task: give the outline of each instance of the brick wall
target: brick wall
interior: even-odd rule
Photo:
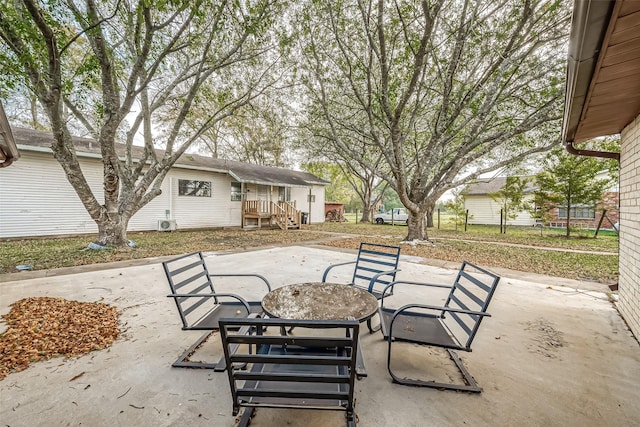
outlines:
[[[634,121],[623,130],[621,137],[620,192],[620,258],[619,267],[620,271],[619,286],[619,309],[636,337],[640,338],[640,115]]]
[[[601,225],[601,229],[613,229],[615,223],[619,221],[619,192],[605,192],[602,196],[602,201],[598,204],[594,210],[595,214],[595,218],[571,218],[571,227],[587,229],[596,229],[601,220],[603,209],[606,209],[605,217],[602,221]],[[566,217],[560,217],[558,208],[550,209],[550,218],[549,225],[553,227],[566,227]]]
[[[602,228],[612,228],[611,222],[614,224],[619,221],[619,192],[608,192],[603,194],[603,201],[598,207],[596,214],[596,221],[599,222],[602,215],[602,209],[606,209],[606,219],[603,220],[602,224]]]

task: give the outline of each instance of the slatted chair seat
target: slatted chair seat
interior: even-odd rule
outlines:
[[[349,371],[348,366],[330,365],[319,365],[271,363],[258,363],[251,366],[250,372],[257,375],[245,377],[238,375],[239,379],[260,377],[260,380],[248,380],[237,392],[244,404],[269,407],[276,406],[298,406],[303,408],[344,410],[349,400]],[[304,358],[318,362],[320,358],[336,359],[336,349],[315,349],[311,352],[309,348],[297,346],[276,346],[270,345],[260,347],[258,354],[274,358],[283,357],[287,358],[287,362],[291,362],[290,358],[295,357],[295,362],[299,364]],[[284,381],[294,377],[316,379],[320,377],[342,379],[346,383],[316,383],[311,390],[309,384],[304,382]],[[341,357],[346,363],[350,360],[347,354]],[[275,382],[271,379],[283,380]]]
[[[393,335],[395,340],[398,340],[420,344],[425,340],[430,342],[435,346],[449,348],[460,349],[462,346],[448,330],[445,325],[433,317],[425,315],[421,313],[411,313],[408,309],[401,313],[406,326],[402,328],[396,328]],[[390,310],[386,308],[381,313],[383,325],[390,325],[391,321],[396,310]],[[385,328],[383,335],[388,339],[388,330]],[[424,307],[419,305],[412,305],[412,308]]]
[[[188,329],[195,330],[206,330],[219,329],[219,319],[225,317],[245,317],[249,314],[261,314],[262,310],[261,303],[254,301],[249,302],[243,299],[236,302],[234,301],[223,301],[225,295],[230,298],[235,298],[227,294],[217,294],[218,302],[217,307],[194,323],[192,323]]]
[[[182,330],[204,330],[209,331],[203,335],[171,365],[175,367],[193,367],[224,370],[226,366],[223,360],[217,363],[195,362],[187,360],[192,353],[209,338],[211,334],[219,329],[219,319],[224,318],[236,317],[245,318],[251,315],[262,315],[262,309],[260,300],[248,300],[237,293],[217,293],[214,287],[213,278],[231,278],[239,285],[255,287],[256,283],[261,287],[256,293],[267,294],[271,289],[270,283],[263,276],[256,274],[210,274],[201,252],[194,252],[163,262],[163,267],[172,292],[167,296],[174,299],[182,324]]]
[[[489,316],[487,309],[500,279],[497,275],[465,261],[460,268],[452,286],[417,282],[397,281],[389,285],[383,293],[379,310],[381,321],[381,331],[388,345],[387,367],[393,381],[400,384],[475,392],[482,390],[465,368],[454,350],[470,352],[472,344],[483,318]],[[401,378],[392,371],[392,351],[393,343],[406,342],[428,346],[445,348],[461,373],[465,382],[465,385],[443,383],[405,378]],[[451,290],[443,306],[413,303],[394,308],[390,303],[392,290],[407,286],[446,288]],[[412,292],[413,299],[419,299],[416,292]]]

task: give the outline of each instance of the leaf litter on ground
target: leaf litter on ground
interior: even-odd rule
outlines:
[[[119,335],[118,314],[115,307],[99,302],[86,302],[70,301],[62,298],[44,297],[30,297],[13,302],[10,312],[2,316],[7,325],[7,330],[0,335],[0,381],[10,373],[24,370],[33,362],[50,359],[54,357],[77,357],[95,350],[105,349],[113,343]],[[79,378],[83,373],[73,377],[70,381]]]

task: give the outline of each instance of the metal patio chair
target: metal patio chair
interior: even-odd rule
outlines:
[[[322,282],[326,283],[329,273],[335,268],[353,265],[353,273],[350,281],[348,284],[365,289],[379,299],[383,296],[383,290],[395,280],[396,274],[399,271],[398,266],[400,255],[400,247],[362,242],[355,261],[345,262],[331,265],[324,270]],[[370,332],[374,332],[370,320],[367,320],[367,325]]]
[[[405,385],[419,386],[475,392],[482,390],[464,366],[454,350],[471,351],[472,344],[483,318],[491,316],[486,311],[501,277],[464,260],[452,286],[415,282],[397,281],[388,285],[382,298],[379,313],[381,321],[381,331],[388,344],[387,367],[393,382]],[[445,348],[462,375],[465,385],[405,378],[401,378],[393,372],[391,367],[393,346],[401,342]],[[449,288],[450,292],[443,306],[438,306],[415,303],[404,305],[398,308],[389,308],[390,295],[389,291],[394,287],[400,289],[406,285],[413,286]],[[415,299],[416,294],[412,292],[411,297]]]
[[[347,426],[356,426],[354,390],[359,326],[357,320],[335,321],[271,319],[258,318],[254,319],[220,319],[221,334],[233,404],[233,416],[238,415],[241,407],[245,408],[238,425],[247,426],[251,420],[255,408],[319,409],[345,411]],[[302,335],[295,336],[287,335],[286,328],[304,328]]]
[[[255,282],[265,288],[264,295],[272,290],[268,280],[259,274],[209,274],[202,252],[193,252],[162,263],[171,291],[168,296],[174,299],[183,325],[182,330],[203,330],[208,331],[203,335],[172,364],[173,367],[192,367],[212,369],[219,371],[225,370],[224,359],[217,363],[193,362],[187,360],[192,353],[209,338],[212,333],[220,328],[219,319],[223,317],[246,317],[250,315],[259,316],[263,313],[260,300],[247,300],[236,293],[216,293],[212,278],[221,277],[237,278],[242,280],[243,285]]]

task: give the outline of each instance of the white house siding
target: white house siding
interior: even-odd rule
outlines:
[[[97,232],[97,227],[86,211],[75,192],[67,180],[64,172],[59,164],[48,153],[34,153],[21,150],[21,158],[9,168],[2,169],[0,176],[0,238],[12,237],[91,233]],[[91,161],[80,160],[81,167],[90,185],[95,188],[101,188],[101,170],[92,167]]]
[[[3,168],[0,177],[0,238],[43,236],[73,234],[97,233],[98,229],[69,183],[60,165],[55,161],[50,153],[39,153],[21,149],[21,159],[9,168]],[[230,202],[230,177],[225,174],[174,168],[165,179],[162,185],[163,193],[137,212],[129,222],[128,231],[156,230],[158,220],[167,218],[167,209],[171,219],[175,219],[178,227],[182,229],[189,228],[231,226],[239,226],[241,219],[241,202]],[[98,160],[80,158],[81,168],[98,201],[103,199],[102,180],[102,163]],[[212,197],[200,197],[178,196],[178,179],[212,181]]]
[[[311,187],[311,195],[315,197],[315,201],[309,205],[308,197],[310,193],[309,187],[293,187],[291,193],[292,200],[295,200],[297,209],[303,212],[307,212],[309,214],[308,223],[323,223],[325,218],[324,213],[324,205],[325,201],[324,196],[324,187],[316,185],[312,185]]]
[[[98,230],[68,181],[61,167],[50,152],[38,152],[21,147],[21,159],[9,168],[3,168],[0,173],[0,238],[5,238],[78,234],[95,234]],[[231,200],[231,183],[233,179],[230,175],[202,170],[189,169],[176,166],[169,172],[162,185],[162,193],[134,215],[129,222],[128,231],[157,230],[158,220],[174,219],[178,229],[238,226],[242,223],[242,202]],[[99,159],[79,158],[80,165],[98,201],[103,199],[102,181],[103,175],[102,163]],[[179,179],[211,181],[211,197],[178,196],[178,183]],[[278,200],[278,187],[246,184],[247,197],[250,201],[259,198],[274,201]],[[324,186],[312,186],[312,193],[317,197],[311,208],[311,221],[316,222],[324,221]],[[291,193],[298,209],[307,212],[309,187],[293,187]]]
[[[619,264],[619,309],[636,337],[640,337],[640,253],[638,249],[640,245],[640,116],[623,130],[621,137],[620,190],[620,235]]]
[[[469,218],[468,223],[473,224],[500,225],[500,216],[501,206],[488,196],[465,196],[465,209],[469,210]],[[528,212],[522,210],[515,219],[508,219],[507,224],[519,226],[530,226],[536,223]]]
[[[170,173],[163,184],[163,193],[171,184],[172,218],[176,220],[177,227],[181,229],[214,227],[239,226],[241,222],[241,201],[231,201],[231,178],[226,174],[184,169],[176,167]],[[205,181],[211,182],[211,197],[179,196],[178,191],[178,183],[179,179]],[[152,225],[157,224],[157,220],[165,217],[163,208],[159,216],[153,217]]]
[[[269,185],[250,183],[245,183],[245,193],[246,200],[261,200],[271,202],[277,202],[279,199],[279,188],[282,186],[274,185]]]

